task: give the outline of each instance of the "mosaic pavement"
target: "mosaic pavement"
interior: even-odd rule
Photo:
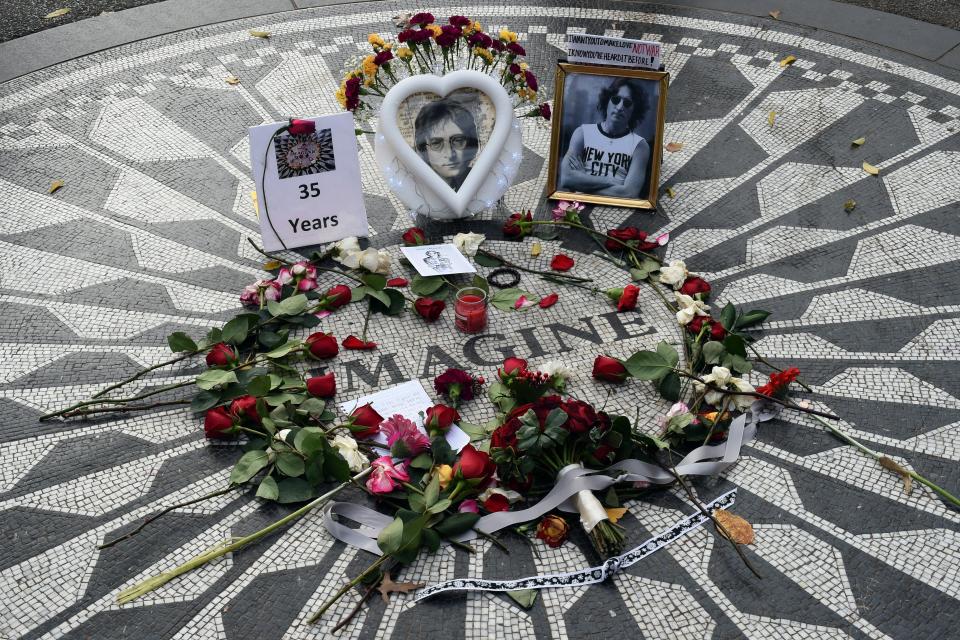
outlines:
[[[189,557],[228,535],[250,533],[285,512],[245,496],[229,495],[177,511],[127,542],[98,553],[95,545],[131,529],[146,514],[222,487],[238,449],[204,442],[198,421],[181,409],[92,422],[38,423],[37,417],[167,357],[165,336],[178,329],[197,335],[233,314],[241,287],[261,275],[260,261],[244,239],[255,232],[245,128],[284,117],[337,111],[331,92],[345,58],[357,55],[370,31],[388,32],[398,8],[384,3],[299,11],[176,33],[76,60],[0,86],[0,297],[7,308],[0,321],[0,537],[0,636],[7,638],[319,638],[354,602],[346,598],[320,627],[305,626],[304,618],[370,559],[330,539],[311,516],[277,536],[176,581],[125,608],[113,604],[118,590]],[[655,215],[600,208],[588,216],[600,228],[630,222],[653,233],[671,231],[670,252],[713,281],[720,299],[775,312],[756,346],[780,364],[797,364],[815,390],[817,407],[842,415],[845,430],[952,491],[960,493],[959,237],[960,165],[960,75],[867,45],[773,23],[704,12],[651,13],[648,6],[617,3],[618,10],[585,9],[583,4],[441,9],[516,29],[547,85],[567,32],[604,33],[661,40],[672,77],[666,139],[685,143],[663,161],[663,186],[675,190]],[[544,593],[529,612],[498,595],[451,595],[413,607],[402,598],[373,602],[340,637],[575,638],[948,638],[960,622],[960,514],[921,486],[906,496],[897,477],[828,436],[813,420],[789,415],[766,425],[726,478],[699,484],[704,496],[739,486],[738,512],[754,523],[758,541],[746,551],[764,579],[752,578],[729,548],[702,529],[600,586]],[[653,300],[636,316],[617,315],[600,299],[578,300],[561,289],[561,303],[545,313],[493,317],[490,335],[467,344],[442,320],[436,331],[413,319],[372,323],[380,351],[336,360],[341,397],[432,374],[453,363],[490,373],[504,352],[586,366],[599,350],[621,356],[675,334]],[[441,551],[408,568],[402,578],[432,582],[456,576],[509,577],[577,568],[595,562],[582,536],[553,552],[515,542],[509,557],[481,542],[474,556]],[[409,221],[373,167],[371,139],[360,140],[372,242],[393,247]],[[524,165],[505,202],[509,208],[537,207],[546,182],[547,128],[526,120]],[[690,508],[667,491],[630,507],[632,542],[664,527]],[[640,410],[650,420],[664,407],[638,383],[615,395],[581,375],[574,388],[587,399]],[[602,284],[618,280],[586,247],[563,245]],[[131,391],[177,380],[196,370],[162,370]],[[338,335],[356,331],[360,318],[343,312],[330,319]],[[526,245],[501,243],[498,250],[531,261]],[[494,234],[497,224],[479,220],[461,226]],[[861,171],[864,159],[882,170],[878,178]],[[269,41],[249,37],[249,28],[270,31]],[[51,196],[46,189],[57,178],[67,186]],[[784,69],[776,62],[789,53],[798,60]],[[524,280],[524,286],[545,292],[544,282]],[[560,248],[546,242],[543,261]]]

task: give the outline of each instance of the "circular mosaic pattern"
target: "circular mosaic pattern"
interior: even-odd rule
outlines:
[[[335,112],[334,87],[344,61],[361,51],[371,30],[387,36],[400,7],[379,3],[304,10],[177,33],[72,61],[0,86],[0,296],[5,304],[0,375],[0,528],[0,635],[6,637],[321,638],[330,626],[305,626],[304,618],[370,559],[328,538],[315,515],[246,551],[192,573],[121,609],[115,593],[146,576],[168,568],[228,536],[253,532],[285,511],[243,495],[181,508],[130,541],[99,552],[95,545],[133,528],[144,515],[222,487],[239,451],[203,441],[197,420],[181,409],[86,422],[37,422],[36,418],[168,357],[165,336],[178,329],[197,335],[234,314],[241,287],[261,276],[260,258],[244,240],[255,232],[245,128],[291,116]],[[960,200],[960,77],[901,55],[776,23],[701,12],[675,12],[623,2],[611,10],[568,4],[430,8],[438,14],[472,13],[490,30],[503,24],[517,31],[545,85],[570,30],[660,40],[671,79],[666,139],[684,146],[663,158],[661,210],[655,214],[596,207],[585,215],[599,229],[633,223],[651,233],[671,232],[668,257],[681,258],[715,285],[714,300],[773,311],[756,347],[778,364],[800,366],[816,407],[841,415],[845,431],[950,490],[960,493],[960,381],[956,337],[960,324],[957,205]],[[338,638],[386,636],[732,638],[948,637],[956,627],[960,581],[960,515],[923,486],[906,495],[897,477],[823,432],[817,423],[792,414],[765,425],[727,477],[697,485],[704,499],[738,486],[737,512],[755,524],[756,542],[746,552],[765,578],[755,580],[728,547],[703,529],[597,586],[545,592],[529,612],[496,594],[454,594],[414,606],[402,597],[373,602]],[[587,379],[588,363],[601,350],[620,356],[678,335],[656,300],[642,300],[640,314],[615,314],[607,302],[560,288],[561,302],[549,311],[494,315],[490,334],[468,349],[446,314],[438,325],[378,318],[370,329],[379,351],[337,359],[338,380],[352,379],[357,394],[410,377],[426,380],[445,358],[481,372],[491,371],[502,347],[541,361],[561,358],[582,372],[573,389],[591,401],[639,409],[648,422],[665,408],[642,383],[609,390]],[[445,549],[404,570],[401,579],[431,583],[456,577],[508,578],[595,565],[582,536],[554,551],[512,540],[508,556],[484,542],[469,556]],[[359,139],[372,243],[391,248],[410,221],[375,168],[371,136]],[[506,206],[543,211],[548,129],[525,118],[523,162]],[[681,496],[665,491],[629,508],[630,542],[639,542],[691,510]],[[589,243],[545,242],[539,265],[561,249],[602,286],[622,285]],[[132,391],[196,374],[187,369],[159,371]],[[474,219],[454,227],[499,237],[495,220]],[[359,328],[352,310],[328,319],[338,335]],[[527,244],[498,243],[497,250],[531,261]],[[522,286],[547,294],[544,283],[524,275]],[[354,606],[346,597],[328,621]],[[879,177],[863,172],[864,160],[880,168]],[[270,39],[252,38],[249,29],[270,31]],[[434,226],[430,235],[450,235],[451,227]],[[49,195],[54,179],[66,185]]]

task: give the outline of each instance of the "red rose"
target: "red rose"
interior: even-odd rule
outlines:
[[[427,297],[421,297],[415,301],[414,305],[415,311],[428,322],[433,322],[437,320],[447,304],[442,300],[437,300]]]
[[[342,346],[347,349],[352,350],[369,350],[376,349],[377,343],[370,341],[364,341],[351,334],[341,342]]]
[[[562,398],[558,395],[551,395],[539,398],[532,406],[540,424],[541,431],[543,430],[547,417],[554,409],[562,407],[563,403]]]
[[[383,418],[369,403],[358,407],[351,414],[350,429],[357,438],[365,439],[370,438],[378,434],[380,429],[380,425],[383,421]]]
[[[317,332],[307,337],[305,343],[311,356],[318,359],[327,359],[335,357],[338,353],[339,349],[336,338],[331,334],[325,334],[321,332]]]
[[[552,270],[563,272],[568,271],[574,266],[574,260],[568,256],[561,254],[557,254],[551,261],[550,266]]]
[[[561,546],[568,536],[569,530],[569,526],[565,519],[559,516],[553,515],[547,515],[542,519],[537,528],[536,537],[542,540],[549,546],[553,548],[557,548]]]
[[[583,433],[587,431],[597,422],[598,416],[594,409],[588,404],[584,402],[576,400],[569,400],[561,407],[568,416],[568,419],[564,426],[569,431],[573,433]]]
[[[525,76],[526,83],[529,89],[535,92],[538,90],[538,82],[536,77],[533,73],[526,69]]]
[[[545,309],[551,307],[558,301],[559,297],[557,293],[551,293],[540,300],[539,305],[540,308]]]
[[[722,341],[726,335],[726,331],[720,323],[707,316],[696,316],[686,325],[688,331],[697,336],[705,325],[709,327],[708,332],[711,340]]]
[[[295,136],[306,135],[315,132],[315,123],[313,120],[295,119],[290,119],[288,130],[289,134]]]
[[[518,418],[512,418],[505,423],[494,430],[491,435],[491,448],[497,448],[502,449],[510,447],[517,447],[518,444],[517,433],[522,426]]]
[[[525,359],[514,357],[509,357],[503,361],[502,372],[505,374],[510,374],[516,371],[526,370],[527,366],[527,362]]]
[[[496,465],[491,458],[486,452],[479,451],[469,444],[460,451],[460,458],[456,464],[454,470],[457,475],[469,480],[475,479],[483,481],[491,477],[496,469]]]
[[[229,415],[239,421],[245,418],[256,424],[260,424],[261,420],[256,407],[257,399],[251,395],[244,395],[233,400],[229,407]]]
[[[483,508],[490,513],[500,512],[509,510],[510,503],[505,495],[498,493],[494,493],[482,503]]]
[[[710,329],[711,339],[717,341],[722,341],[726,336],[727,333],[720,322],[713,322]]]
[[[618,300],[617,307],[618,312],[622,312],[632,310],[636,308],[639,291],[639,287],[629,283],[623,290],[623,292]]]
[[[544,119],[549,121],[551,118],[551,109],[549,103],[542,103],[539,108],[540,114]]]
[[[528,232],[531,225],[526,224],[532,222],[532,213],[529,212],[525,214],[521,213],[515,213],[510,216],[503,227],[503,232],[505,237],[518,239],[523,237]]]
[[[206,356],[206,364],[211,367],[215,367],[232,366],[237,364],[238,358],[237,352],[233,347],[221,341],[212,347]]]
[[[607,235],[642,251],[650,251],[660,246],[655,242],[648,242],[646,233],[635,227],[627,227],[623,229],[611,229],[606,232]],[[619,243],[611,239],[607,239],[604,244],[608,250],[615,251],[623,251],[626,247]]]
[[[599,462],[604,463],[611,462],[611,455],[614,451],[613,447],[607,444],[602,444],[597,447],[593,453],[594,458]]]
[[[437,431],[446,431],[455,422],[460,421],[460,416],[456,409],[442,404],[438,404],[427,409],[425,416],[425,426],[431,433]]]
[[[402,239],[406,247],[407,246],[417,246],[424,245],[426,241],[425,233],[422,229],[415,227],[411,227],[402,234]]]
[[[312,396],[323,398],[330,398],[334,396],[336,392],[336,385],[334,373],[331,372],[324,375],[309,378],[306,382],[307,392]]]
[[[693,276],[686,279],[682,285],[679,291],[682,294],[693,296],[701,293],[706,294],[711,291],[711,287],[708,282],[701,278]]]
[[[399,278],[393,278],[387,281],[387,287],[393,287],[397,288],[406,287],[409,283],[407,279],[398,277]]]
[[[348,304],[351,300],[352,294],[351,290],[348,286],[340,284],[335,286],[328,290],[325,297],[329,299],[328,303],[330,307],[336,309]]]
[[[629,375],[624,365],[620,360],[607,356],[599,355],[595,360],[592,374],[595,379],[603,381],[618,383],[622,383]]]
[[[215,439],[225,439],[233,436],[233,420],[224,407],[217,407],[207,411],[205,415],[204,424],[204,430],[206,438]]]

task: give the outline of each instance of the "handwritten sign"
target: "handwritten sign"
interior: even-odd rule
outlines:
[[[658,70],[661,65],[662,46],[660,42],[636,40],[576,33],[569,33],[567,39],[568,61],[574,63],[592,64],[644,68]]]
[[[252,174],[255,182],[263,246],[268,251],[327,243],[351,236],[367,236],[368,226],[363,197],[354,122],[350,113],[312,118],[316,130],[300,135],[292,135],[288,132],[273,135],[284,123],[273,123],[253,127],[249,129]]]

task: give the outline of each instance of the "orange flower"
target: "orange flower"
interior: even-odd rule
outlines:
[[[564,518],[554,515],[546,515],[540,522],[537,528],[536,537],[542,540],[550,547],[555,548],[561,546],[568,536],[569,530],[569,526]]]

